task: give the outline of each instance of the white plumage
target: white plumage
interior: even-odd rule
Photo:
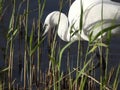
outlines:
[[[68,17],[63,13],[58,12],[60,11],[54,11],[47,16],[44,23],[45,29],[44,35],[47,31],[51,31],[51,30],[54,26],[58,25],[58,31],[57,29],[58,35],[62,40],[66,41],[81,40],[85,40],[89,41],[89,36],[92,32],[92,38],[93,38],[102,30],[113,25],[115,25],[120,24],[120,7],[119,3],[113,2],[109,0],[75,0],[71,6],[68,13]],[[116,28],[114,28],[111,32],[112,35],[119,35],[120,33],[120,28],[118,27]],[[82,25],[82,29],[80,34],[80,19],[81,15],[82,15],[83,15]],[[106,34],[105,32],[103,35],[102,33],[102,38],[100,35],[97,39],[105,38]],[[83,13],[81,14],[81,7],[82,7],[81,5],[83,5],[83,9]],[[71,32],[72,30],[72,34]],[[78,33],[75,33],[76,32]]]

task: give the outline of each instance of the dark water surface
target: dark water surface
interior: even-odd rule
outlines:
[[[11,12],[12,8],[10,8],[12,5],[9,3],[7,2],[5,6],[5,7],[9,4],[10,4],[10,5],[5,14],[3,17],[3,21],[1,22],[0,23],[0,60],[1,58],[0,63],[0,67],[4,65],[4,60],[3,53],[4,53],[2,49],[5,49],[5,44],[7,44],[3,41],[5,41],[6,30],[7,31],[9,25],[9,21],[11,16]],[[112,67],[117,67],[120,63],[120,38],[117,38],[113,37],[110,44],[110,50],[108,66],[109,70]],[[53,11],[59,10],[59,0],[47,0],[45,8],[43,15],[42,22],[43,23],[45,18],[47,15],[49,13]],[[42,50],[42,52],[44,56],[42,56],[41,67],[43,71],[46,71],[48,66],[48,57],[46,53],[48,53],[47,46],[48,48],[48,44],[46,39],[45,41]],[[73,44],[72,45],[70,49],[70,53],[71,65],[72,66],[71,69],[77,66],[76,65],[77,42]],[[32,12],[29,15],[29,25],[28,29],[31,29],[32,23],[34,18],[37,22],[38,16],[38,11],[36,10]],[[16,39],[15,44],[16,45],[15,48],[14,65],[16,66],[16,69],[18,69],[18,65],[17,61],[19,56],[18,48],[18,46],[19,48],[18,43]],[[30,10],[33,10],[38,8],[37,1],[38,0],[30,0]],[[64,0],[64,6],[62,12],[63,12],[67,15],[69,8],[69,3],[66,3],[67,0]],[[26,4],[24,3],[21,8],[19,13],[22,14],[23,14],[25,7],[26,9]],[[63,72],[66,68],[66,61],[64,61],[61,63],[63,64],[62,67]],[[58,37],[58,39],[59,39],[61,43],[61,47],[62,47],[66,44],[68,43],[66,42],[61,41]],[[16,5],[19,6],[21,0],[15,0],[17,1]],[[84,44],[84,49],[86,50],[85,46],[86,48],[87,46],[87,42],[83,42]],[[67,53],[64,53],[64,57],[63,55],[64,60],[66,60],[66,57]],[[17,77],[18,75],[18,71],[15,70],[16,74],[13,76]],[[20,46],[23,48],[22,52],[24,52],[24,46],[22,45]],[[21,56],[22,60],[23,58],[24,53],[20,53],[22,54],[22,58]],[[95,71],[97,72],[98,75],[99,73],[99,71]],[[115,0],[118,2],[120,2],[119,0]],[[24,42],[25,41],[21,42],[24,43]],[[67,48],[66,52],[68,50]],[[97,70],[99,70],[98,68]]]

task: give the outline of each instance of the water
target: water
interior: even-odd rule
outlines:
[[[5,38],[6,32],[8,28],[9,24],[9,22],[11,15],[11,10],[13,9],[9,8],[13,5],[12,4],[7,2],[5,6],[7,6],[9,3],[9,7],[6,11],[4,16],[3,17],[3,21],[1,22],[0,23],[1,26],[0,27],[0,55],[1,59],[0,62],[0,66],[1,68],[4,64],[4,60],[3,53],[4,53],[3,49],[5,49],[5,43],[6,45]],[[110,69],[112,67],[117,67],[120,63],[120,38],[115,38],[113,37],[110,44],[110,51],[108,67]],[[44,22],[45,18],[47,15],[49,13],[53,11],[59,10],[59,0],[47,0],[46,5],[42,19],[42,23]],[[44,48],[42,49],[42,53],[46,56],[42,56],[43,59],[41,63],[41,67],[42,71],[46,71],[48,66],[48,56],[45,54],[48,53],[47,48],[47,39],[44,45],[43,44]],[[73,44],[72,44],[70,52],[71,66],[72,66],[71,69],[75,68],[76,66],[76,58],[77,46],[77,42]],[[32,11],[29,15],[29,26],[28,24],[29,28],[27,29],[31,29],[32,23],[34,18],[36,21],[38,18],[38,10],[34,10],[36,11]],[[16,69],[18,69],[18,65],[17,60],[19,56],[19,53],[16,51],[20,50],[18,48],[18,43],[16,39],[15,46],[16,44],[15,51],[16,53],[14,57],[15,60],[14,63],[16,67]],[[30,10],[33,10],[38,8],[37,1],[38,0],[30,0]],[[69,9],[69,4],[65,2],[67,1],[65,0],[64,0],[64,4],[65,4],[62,10],[62,12],[64,12],[67,16],[67,13]],[[26,9],[26,4],[24,3],[21,8],[19,14],[23,14],[25,7]],[[63,71],[67,71],[65,70],[66,68],[66,63],[63,63],[67,61],[63,61],[62,66],[63,64],[62,69]],[[66,44],[68,43],[61,41],[61,47],[62,47]],[[18,75],[18,71],[15,70],[13,71],[17,73],[13,76],[17,77]],[[20,0],[17,0],[17,4],[16,2],[17,7],[19,6],[20,2]],[[64,60],[66,60],[66,57],[67,53],[66,54],[65,52],[63,56]],[[85,44],[85,48],[87,46],[87,42],[82,42]],[[23,50],[21,51],[24,52],[24,47],[25,46],[21,45]],[[21,57],[23,60],[23,54],[25,53],[22,53],[22,57]],[[120,2],[119,0],[115,0],[118,2],[118,1]],[[99,74],[99,71],[96,72]],[[25,41],[21,42],[24,43],[24,42]],[[83,49],[86,50],[86,48]],[[67,50],[65,51],[67,52]],[[17,12],[17,9],[16,10]]]

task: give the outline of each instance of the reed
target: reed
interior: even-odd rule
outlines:
[[[87,48],[82,46],[84,43],[80,41],[76,41],[69,42],[64,45],[62,45],[63,41],[59,40],[56,33],[58,26],[54,28],[54,32],[50,32],[47,36],[43,36],[43,25],[41,24],[45,9],[47,0],[42,1],[40,0],[36,1],[38,2],[37,8],[35,8],[31,10],[30,7],[31,0],[21,0],[19,6],[16,6],[16,4],[17,0],[9,1],[12,5],[11,18],[10,16],[9,24],[6,36],[6,46],[4,62],[4,66],[0,68],[0,90],[8,89],[9,90],[64,90],[118,90],[120,79],[119,74],[120,76],[120,65],[115,67],[111,68],[111,70],[108,69],[109,65],[108,63],[109,61],[109,51],[110,53],[109,47],[111,39],[111,30],[120,26],[120,25],[114,25],[114,21],[113,19],[113,24],[109,27],[105,28],[94,37],[92,37],[93,32],[90,34],[88,43],[87,44]],[[99,78],[96,78],[96,74],[95,63],[94,59],[96,59],[96,53],[98,49],[100,53],[99,60],[100,58],[100,73]],[[74,50],[70,47],[76,43],[77,42],[75,57],[76,65],[75,67],[72,66],[71,61],[72,60],[71,55],[71,51]],[[71,4],[72,0],[66,0],[68,1],[60,0],[59,1],[59,11],[62,12],[63,9],[66,4],[67,3]],[[37,20],[33,18],[31,26],[29,25],[29,18],[30,14],[35,12],[37,11],[38,13]],[[80,27],[79,31],[81,32],[83,23],[83,7],[81,4],[81,12],[80,23],[79,27]],[[108,31],[106,42],[105,44],[102,40],[97,40],[97,38]],[[0,15],[5,15],[3,14],[7,10],[3,8],[4,4],[3,0],[1,0],[0,3]],[[103,55],[106,63],[106,68],[104,73],[103,70]],[[97,28],[98,27],[104,23],[105,22],[100,22],[95,25],[93,29]],[[26,5],[26,6],[23,13],[21,15],[20,11],[22,7],[22,5]],[[50,65],[43,66],[44,61],[48,61]],[[62,69],[63,64],[67,67],[66,71],[62,70],[61,67]],[[17,59],[15,58],[17,52],[19,54]],[[103,48],[106,48],[105,53],[103,53]],[[59,15],[59,20],[60,22],[60,18],[61,12]],[[17,71],[19,71],[18,72],[17,76],[15,76]],[[46,68],[44,72],[42,68]],[[71,35],[71,37],[76,33],[76,32]],[[46,56],[48,60],[44,60],[46,59]],[[103,17],[102,13],[101,18]],[[32,27],[30,29],[29,26],[30,26]],[[16,46],[16,42],[18,46]],[[63,63],[66,62],[66,64]],[[47,46],[48,48],[45,47]],[[17,64],[16,63],[17,60]]]

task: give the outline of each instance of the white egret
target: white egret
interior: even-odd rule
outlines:
[[[113,2],[109,0],[75,0],[71,6],[68,13],[68,19],[67,16],[63,13],[58,12],[60,11],[55,11],[49,14],[46,18],[44,23],[45,29],[44,35],[45,33],[46,35],[47,31],[51,31],[54,26],[58,25],[58,27],[57,31],[58,35],[62,40],[67,41],[80,40],[84,40],[89,41],[89,37],[90,33],[92,38],[93,38],[101,31],[106,28],[111,26],[112,25],[120,24],[120,13],[119,8],[120,10],[120,4],[115,2]],[[120,27],[118,27],[111,30],[111,35],[113,35],[120,34]],[[82,29],[80,33],[80,20],[81,15],[83,16],[82,21]],[[97,38],[97,39],[101,39],[105,38],[106,34],[107,33],[103,33],[102,35]],[[72,31],[73,36],[71,38],[71,29],[73,32]],[[83,13],[81,13],[81,10],[83,10]],[[81,8],[83,5],[83,9]],[[78,31],[77,32],[77,33],[74,32]]]
[[[58,25],[58,35],[62,40],[67,41],[73,40],[77,40],[81,38],[81,40],[85,40],[89,41],[89,35],[92,31],[93,34],[92,35],[93,38],[99,32],[103,29],[107,27],[109,27],[114,24],[119,24],[120,22],[120,13],[119,8],[120,10],[120,5],[118,3],[107,0],[82,0],[82,4],[81,4],[81,0],[75,0],[71,6],[69,10],[68,17],[63,13],[59,14],[61,13],[59,11],[55,11],[49,14],[46,18],[44,23],[45,29],[44,35],[47,31],[51,31],[51,30],[54,26]],[[70,32],[72,26],[72,29],[73,33],[78,30],[79,30],[80,24],[81,6],[82,5],[83,5],[83,17],[82,32],[80,33],[81,32],[76,33],[71,37]],[[116,34],[115,35],[120,33],[120,32],[119,28],[117,28],[112,30],[112,35]],[[97,27],[96,28],[92,28],[96,26],[96,23],[97,25]],[[101,36],[105,36],[105,34]],[[98,24],[102,24],[100,25],[98,25]],[[59,22],[59,26],[58,24]],[[101,38],[100,36],[99,38]]]

